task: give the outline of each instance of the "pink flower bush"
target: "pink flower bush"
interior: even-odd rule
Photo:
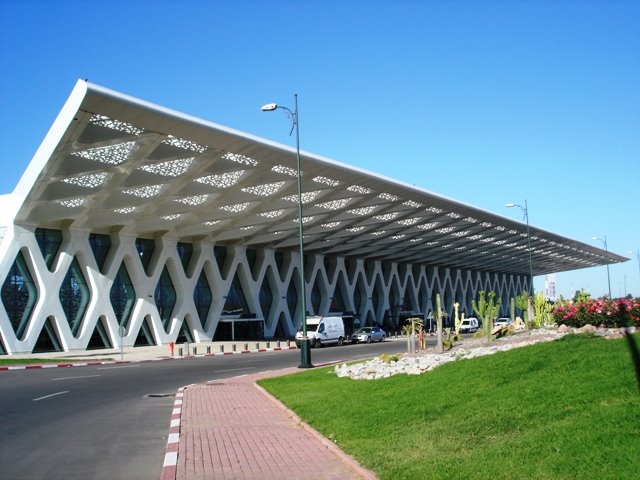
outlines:
[[[602,299],[589,299],[586,301],[578,303],[566,302],[557,304],[552,311],[552,315],[557,325],[564,324],[571,327],[581,327],[587,324],[596,326],[613,327],[618,327],[635,326],[640,328],[640,298],[621,298],[612,300],[606,298]]]

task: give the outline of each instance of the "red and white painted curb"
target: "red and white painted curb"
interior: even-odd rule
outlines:
[[[57,368],[65,368],[85,366],[107,365],[150,362],[155,361],[176,360],[189,358],[193,358],[228,355],[269,352],[295,350],[298,348],[294,345],[287,347],[261,348],[250,350],[242,350],[226,352],[211,353],[171,357],[163,357],[151,359],[124,361],[111,361],[79,362],[71,362],[46,364],[32,364],[20,365],[0,366],[0,371],[29,370],[34,369]]]
[[[172,412],[166,450],[161,473],[160,480],[175,480],[177,473],[177,468],[180,434],[180,428],[184,389],[187,387],[181,387],[177,392]]]

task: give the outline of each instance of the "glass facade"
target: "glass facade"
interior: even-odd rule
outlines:
[[[90,294],[88,286],[77,259],[74,258],[61,286],[59,293],[59,299],[73,335],[77,338],[87,306],[90,300]]]
[[[166,332],[168,333],[170,326],[171,318],[176,301],[176,291],[174,287],[167,267],[165,265],[156,288],[154,297],[156,306],[158,310],[162,324]]]
[[[210,338],[223,339],[292,338],[301,321],[301,293],[297,251],[278,251],[217,246],[206,248],[207,242],[200,245],[184,242],[173,244],[160,257],[167,259],[165,264],[151,264],[156,246],[166,243],[142,238],[135,239],[136,254],[131,258],[131,240],[115,241],[114,236],[87,233],[88,242],[70,242],[67,255],[74,255],[68,269],[48,269],[61,254],[63,236],[58,230],[38,229],[38,243],[35,252],[28,252],[29,243],[17,250],[5,277],[1,279],[1,295],[8,328],[0,331],[0,351],[17,352],[26,347],[34,351],[49,351],[64,348],[107,348],[121,344],[119,326],[124,327],[124,345],[153,345],[179,339]],[[377,260],[327,258],[315,253],[306,264],[306,277],[314,281],[306,286],[308,315],[346,312],[363,325],[384,323],[393,307],[403,305],[403,313],[426,316],[432,310],[435,293],[439,293],[449,314],[454,300],[468,307],[475,291],[482,288],[497,290],[508,309],[507,296],[527,288],[526,278],[423,266],[394,265],[388,266]],[[122,260],[114,275],[115,265],[103,271],[110,254]],[[190,264],[201,265],[200,270],[191,273],[197,277],[182,281]],[[82,261],[93,256],[100,268],[96,273]],[[34,322],[44,326],[38,332],[28,327]],[[192,297],[193,302],[177,302],[182,296]],[[97,319],[86,316],[90,304]],[[110,284],[108,297],[99,288]],[[91,329],[83,328],[88,321],[95,322]],[[180,327],[171,329],[174,318]],[[58,314],[61,305],[64,315],[61,319]],[[80,238],[72,232],[70,238]],[[133,318],[134,313],[145,318]],[[42,275],[43,285],[37,284]],[[36,311],[35,304],[43,306]]]
[[[59,340],[51,317],[46,319],[46,320],[42,330],[40,331],[35,345],[33,349],[33,353],[57,351],[62,351],[62,347]]]
[[[213,301],[213,297],[211,289],[205,275],[204,271],[202,271],[196,284],[194,291],[194,301],[199,318],[200,325],[204,327],[211,306]]]
[[[18,339],[23,340],[25,332],[35,304],[38,297],[38,292],[22,252],[20,250],[2,286],[2,301],[10,322]]]
[[[128,328],[130,318],[136,297],[136,294],[124,262],[123,262],[114,280],[110,293],[110,298],[113,309],[119,325]]]
[[[190,243],[183,243],[179,242],[177,245],[177,249],[179,257],[181,261],[182,266],[185,272],[187,272],[188,268],[193,252],[193,245]]]
[[[297,322],[300,321],[295,319],[296,315],[296,311],[298,300],[298,295],[296,287],[293,278],[289,283],[286,296],[286,300],[290,315],[293,320],[293,324],[297,327]]]
[[[149,239],[137,238],[135,244],[141,261],[144,269],[148,274],[148,268],[153,254],[155,249],[155,244],[154,240]]]
[[[111,240],[109,235],[105,235],[101,234],[91,233],[89,236],[89,242],[96,261],[99,269],[102,271],[107,256],[111,245]]]
[[[223,314],[244,314],[250,313],[247,304],[242,286],[237,274],[236,274],[231,285],[225,301],[225,304],[223,310]]]
[[[260,289],[259,294],[259,300],[260,306],[264,316],[267,317],[270,311],[273,300],[273,296],[272,291],[270,284],[268,280],[268,276],[265,276]]]
[[[104,317],[100,317],[97,322],[94,330],[87,347],[88,350],[95,349],[114,348],[110,338],[108,334],[108,330],[106,326],[106,320]]]
[[[334,291],[333,296],[331,300],[330,311],[333,312],[344,312],[346,309],[341,287],[339,282]]]
[[[252,249],[247,249],[246,252],[246,256],[248,265],[251,272],[253,273],[255,265],[256,264],[257,254],[256,250]]]
[[[312,307],[314,312],[318,312],[320,310],[320,306],[322,298],[321,292],[319,286],[319,279],[316,279],[316,281],[311,292],[311,301]]]
[[[40,228],[36,228],[34,235],[47,266],[51,270],[54,261],[62,242],[62,232],[58,230]]]
[[[227,252],[226,247],[222,246],[215,246],[214,249],[214,254],[218,268],[220,272],[223,272],[224,264],[226,257]]]

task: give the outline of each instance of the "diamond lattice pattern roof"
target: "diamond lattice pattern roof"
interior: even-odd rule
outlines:
[[[296,149],[185,115],[80,80],[14,193],[23,198],[15,223],[51,228],[66,227],[96,232],[108,232],[115,228],[123,234],[151,238],[161,233],[183,240],[206,238],[216,242],[296,250],[298,243]],[[389,261],[419,263],[529,275],[527,225],[442,196],[316,155],[301,152],[301,174],[305,252],[381,259]],[[620,262],[627,258],[531,226],[530,233],[532,264],[536,275]]]

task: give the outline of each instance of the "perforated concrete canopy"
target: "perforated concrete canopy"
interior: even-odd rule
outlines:
[[[164,233],[186,241],[205,238],[224,244],[233,243],[277,249],[298,249],[298,223],[295,149],[185,115],[80,80],[14,192],[22,200],[14,223],[49,228],[69,228],[107,234],[115,228],[122,233],[148,239]],[[366,171],[302,151],[301,157],[304,240],[305,254],[313,252],[529,275],[529,257],[526,224]],[[529,229],[534,276],[625,261],[625,257],[533,227]]]

